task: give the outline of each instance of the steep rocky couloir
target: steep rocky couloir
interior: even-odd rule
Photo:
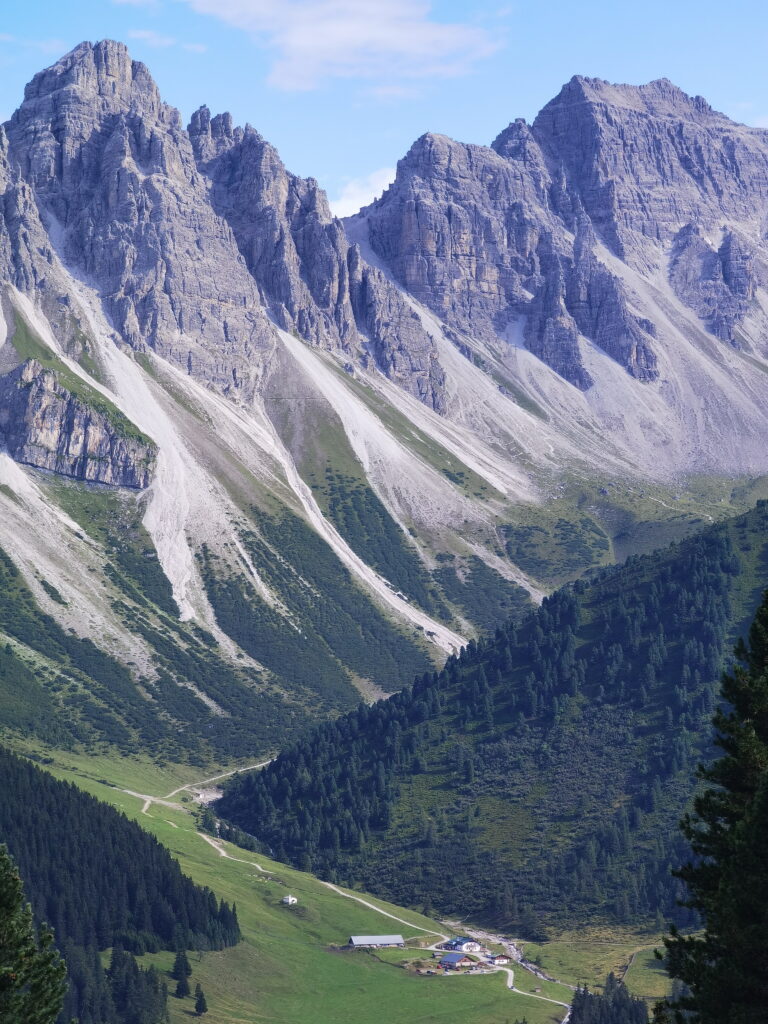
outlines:
[[[150,439],[143,436],[116,410],[98,408],[67,390],[59,381],[56,373],[32,358],[0,379],[0,440],[12,458],[21,463],[85,481],[131,488],[146,488],[150,483],[157,457],[157,447]]]

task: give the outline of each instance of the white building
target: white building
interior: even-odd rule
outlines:
[[[465,953],[470,952],[480,952],[481,948],[480,943],[467,937],[461,936],[450,941],[450,948],[456,951],[460,951]]]
[[[282,898],[281,902],[286,905],[292,906],[298,902],[297,898],[290,894],[289,894]]]

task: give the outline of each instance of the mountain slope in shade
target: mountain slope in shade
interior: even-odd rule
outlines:
[[[589,924],[650,922],[657,914],[690,925],[690,912],[675,906],[683,891],[668,869],[690,855],[676,827],[697,786],[696,765],[712,756],[712,715],[718,702],[719,676],[737,638],[746,631],[763,594],[768,548],[768,501],[671,548],[628,560],[552,594],[529,617],[502,625],[493,636],[469,645],[440,672],[419,677],[410,689],[318,727],[262,769],[232,778],[217,806],[220,814],[264,843],[277,857],[346,885],[366,884],[377,894],[463,918],[475,916],[535,940],[545,925],[575,930]]]
[[[270,750],[317,712],[330,713],[389,691],[564,581],[744,506],[761,485],[747,478],[766,471],[761,215],[764,133],[738,127],[663,82],[636,90],[575,79],[531,127],[515,121],[489,149],[425,135],[401,162],[397,181],[380,201],[341,225],[315,181],[293,177],[259,133],[201,107],[185,130],[178,112],[164,104],[148,71],[119,42],[83,43],[31,81],[19,109],[0,131],[0,541],[33,607],[22,630],[9,603],[0,627],[30,671],[42,663],[52,691],[49,724],[68,707],[68,743],[90,735],[95,714],[82,694],[103,710],[110,703],[92,667],[74,664],[59,635],[45,650],[34,621],[94,641],[128,687],[113,707],[112,740],[178,743],[198,757],[253,741]],[[70,684],[56,683],[61,668],[74,674]],[[645,142],[635,153],[628,127]]]

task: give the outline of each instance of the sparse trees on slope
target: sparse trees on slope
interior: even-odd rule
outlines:
[[[62,1005],[66,987],[64,963],[52,944],[53,934],[43,925],[36,934],[30,906],[25,902],[22,883],[15,865],[4,844],[0,848],[0,1024],[53,1024]]]
[[[178,998],[185,998],[190,995],[191,990],[188,978],[185,973],[178,979],[174,994]]]
[[[188,977],[192,974],[192,969],[187,956],[186,951],[182,949],[177,952],[172,970],[171,975],[175,980],[179,980],[184,977]]]
[[[704,936],[680,936],[675,929],[665,941],[669,973],[687,986],[689,995],[675,1003],[677,1019],[688,1010],[687,1020],[703,1024],[752,1024],[768,1021],[768,871],[764,865],[768,839],[768,591],[749,632],[749,647],[741,641],[735,650],[739,664],[723,678],[722,695],[728,706],[715,714],[716,742],[724,754],[711,767],[699,770],[700,777],[712,785],[694,802],[695,814],[685,818],[681,826],[696,858],[678,872],[690,891],[689,905],[699,911],[705,924]],[[656,1015],[663,1020],[665,1009],[660,1006]]]
[[[647,1024],[648,1015],[646,1005],[642,999],[632,996],[623,984],[611,973],[607,977],[603,993],[599,994],[592,993],[586,988],[578,988],[574,996],[570,1019],[571,1024]]]

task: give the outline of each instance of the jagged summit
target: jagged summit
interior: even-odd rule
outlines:
[[[654,117],[668,117],[699,120],[710,117],[727,121],[724,115],[717,113],[701,96],[691,97],[667,78],[661,78],[638,86],[626,84],[611,83],[603,79],[574,75],[542,110],[539,116],[545,115],[549,108],[556,107],[572,108],[580,104],[603,105],[627,111],[643,112]]]
[[[268,391],[284,365],[278,328],[341,360],[348,373],[378,374],[447,419],[492,438],[510,431],[526,447],[536,447],[525,410],[536,407],[561,441],[541,440],[540,449],[572,452],[571,439],[585,430],[595,451],[610,443],[621,456],[659,472],[649,447],[660,443],[666,472],[742,456],[734,439],[715,453],[698,414],[689,414],[693,396],[714,388],[721,431],[732,436],[731,422],[762,423],[764,401],[755,381],[730,389],[749,370],[740,362],[722,375],[723,345],[762,361],[766,348],[761,289],[768,278],[761,238],[768,211],[768,136],[733,123],[664,79],[634,87],[576,75],[530,124],[514,119],[489,146],[470,145],[430,131],[418,138],[398,164],[396,180],[381,198],[343,225],[331,214],[326,195],[314,179],[294,176],[259,131],[201,106],[183,129],[177,111],[165,105],[148,71],[120,42],[83,43],[33,79],[21,106],[6,126],[7,144],[0,152],[0,178],[8,182],[4,271],[7,279],[56,310],[50,267],[55,259],[95,290],[119,341],[139,352],[151,350],[189,375],[246,405]]]
[[[132,59],[126,45],[121,42],[107,39],[96,43],[82,42],[48,68],[38,73],[25,88],[24,105],[28,103],[38,104],[45,96],[68,91],[107,112],[139,113],[144,116],[161,119],[178,126],[181,122],[179,112],[162,102],[158,88],[145,64]]]

